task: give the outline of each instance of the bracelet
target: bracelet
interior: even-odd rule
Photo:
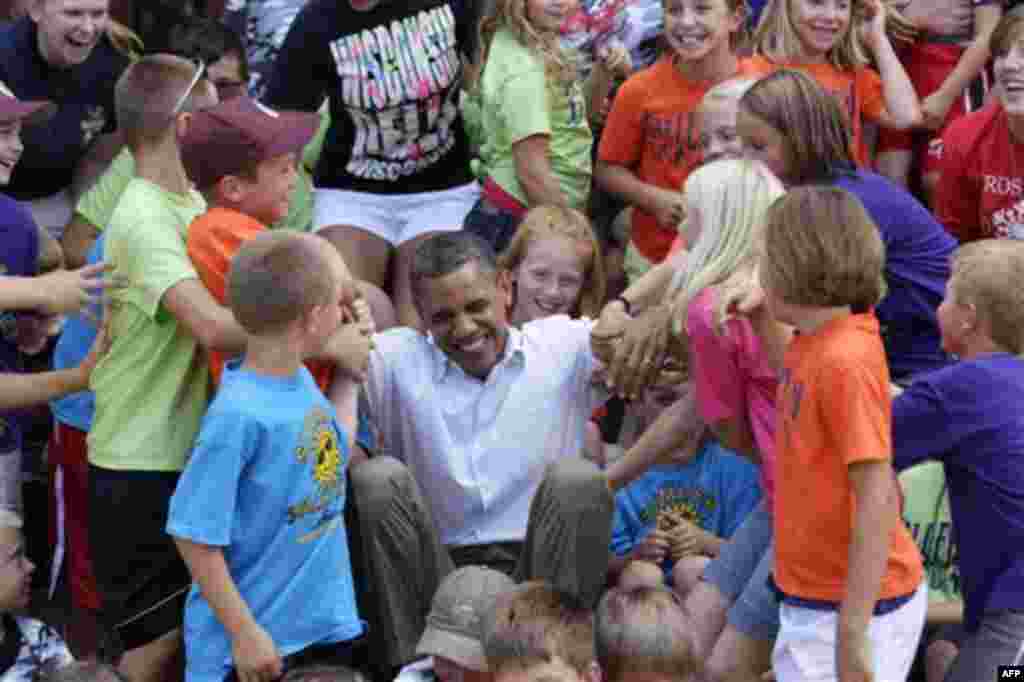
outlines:
[[[627,316],[632,316],[632,306],[629,300],[621,295],[613,299],[613,302],[618,302],[622,304],[625,312]]]

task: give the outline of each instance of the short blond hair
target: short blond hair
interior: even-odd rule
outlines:
[[[595,635],[597,657],[605,682],[627,682],[631,673],[647,673],[664,675],[675,680],[690,680],[700,672],[702,667],[694,646],[694,629],[675,593],[665,588],[640,587],[633,589],[614,588],[604,595],[597,609]]]
[[[884,279],[885,249],[878,228],[858,199],[844,189],[828,186],[806,186],[792,189],[774,203],[766,213],[761,245],[760,271],[762,281],[775,297],[789,304],[818,307],[849,306],[857,311],[865,311],[881,301],[886,289]]]
[[[335,290],[335,277],[324,249],[335,248],[321,237],[289,230],[266,231],[245,242],[232,259],[228,277],[227,302],[235,317],[246,332],[255,335],[279,333],[317,306],[329,303]]]
[[[128,66],[117,81],[115,88],[115,106],[118,125],[130,147],[134,150],[141,144],[159,140],[172,131],[174,126],[173,110],[178,101],[184,96],[195,74],[196,65],[183,58],[167,54],[155,54],[144,57]]]
[[[606,281],[603,257],[600,245],[588,219],[579,211],[566,207],[545,205],[532,208],[525,215],[508,246],[498,258],[498,264],[501,269],[511,272],[517,269],[525,259],[531,243],[542,238],[554,236],[567,238],[578,246],[584,261],[584,279],[579,299],[574,306],[572,315],[598,318],[604,301]]]
[[[497,673],[506,666],[525,670],[534,666],[562,661],[582,676],[587,674],[595,660],[593,611],[574,595],[558,589],[543,581],[531,581],[499,596],[484,622],[484,649],[490,671]]]
[[[955,301],[960,304],[973,305],[979,318],[987,324],[991,340],[1006,351],[1017,355],[1024,354],[1024,292],[1018,284],[1024,280],[1024,243],[1015,240],[1001,239],[987,239],[970,243],[960,247],[954,255],[949,287]]]
[[[717,84],[706,91],[696,111],[702,111],[727,104],[737,104],[746,92],[758,81],[754,78],[736,77]]]

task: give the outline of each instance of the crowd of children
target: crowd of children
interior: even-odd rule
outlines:
[[[798,682],[979,682],[1024,659],[1024,298],[1013,285],[1024,273],[1024,164],[1024,14],[997,0],[657,0],[335,0],[222,2],[168,29],[155,52],[110,18],[110,0],[26,0],[23,15],[0,30],[0,186],[0,223],[0,673],[4,680],[195,682],[301,680],[440,682]],[[35,457],[46,456],[51,509],[22,493]],[[46,403],[49,444],[37,454],[29,437]],[[241,17],[263,37],[247,45],[229,25]],[[57,623],[38,617],[64,595],[69,606]],[[48,515],[51,534],[42,552],[32,528]],[[45,599],[34,576],[41,557],[50,565]]]

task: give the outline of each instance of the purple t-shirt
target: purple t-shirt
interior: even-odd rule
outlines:
[[[687,329],[694,358],[693,374],[697,392],[698,409],[703,420],[709,424],[728,419],[746,418],[752,430],[761,460],[761,485],[768,508],[772,508],[775,474],[775,423],[778,376],[769,364],[757,334],[747,318],[734,317],[727,321],[721,335],[714,328],[715,289],[709,287],[700,292],[689,304],[687,319]]]
[[[0,275],[15,276],[31,276],[36,274],[39,248],[37,227],[28,211],[15,200],[5,195],[0,195]],[[19,372],[21,367],[16,341],[17,315],[9,311],[0,311],[0,373]],[[0,454],[21,449],[22,430],[18,411],[0,411]]]
[[[965,608],[965,628],[974,632],[986,610],[1024,609],[1024,360],[1009,353],[982,355],[949,366],[918,378],[893,403],[893,442],[895,467],[903,469],[930,458],[944,463]]]
[[[886,250],[885,276],[889,292],[875,310],[880,324],[892,378],[897,380],[941,367],[948,363],[948,358],[941,348],[941,338],[935,312],[945,293],[945,285],[950,273],[950,259],[957,244],[930,212],[907,192],[881,176],[865,171],[841,173],[834,184],[856,195],[879,228]]]

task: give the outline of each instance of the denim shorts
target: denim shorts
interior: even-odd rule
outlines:
[[[719,554],[705,569],[703,579],[717,588],[732,603],[727,615],[727,622],[737,630],[748,636],[761,641],[769,641],[775,638],[779,630],[779,602],[775,591],[771,589],[769,582],[773,566],[773,520],[763,499],[728,541],[722,547]]]

